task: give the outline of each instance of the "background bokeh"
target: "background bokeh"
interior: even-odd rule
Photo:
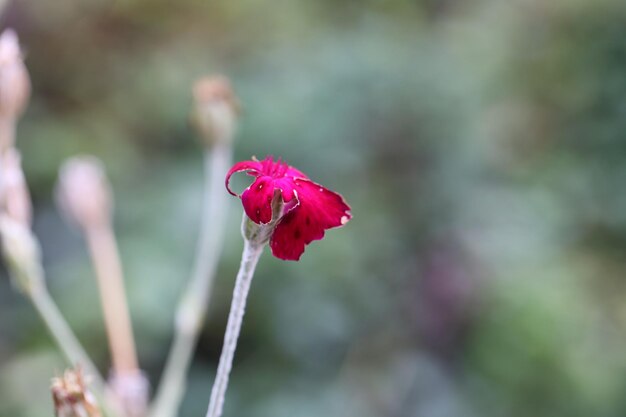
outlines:
[[[0,24],[17,29],[34,85],[31,103],[18,131],[18,143],[35,204],[35,230],[42,242],[49,288],[76,332],[103,371],[109,362],[95,282],[82,239],[61,220],[51,198],[58,167],[67,156],[90,152],[104,160],[116,194],[116,222],[142,366],[156,384],[171,340],[174,307],[191,269],[201,203],[202,153],[188,120],[193,80],[208,73],[229,75],[244,107],[236,147],[237,160],[274,153],[325,185],[342,193],[353,208],[354,220],[308,248],[300,263],[282,262],[265,253],[255,277],[224,416],[327,417],[577,417],[626,416],[626,2],[610,0],[231,1],[183,0],[26,0],[7,3]],[[0,275],[0,416],[50,417],[49,378],[64,368],[64,362],[32,308]],[[232,198],[225,251],[207,321],[198,347],[181,416],[204,416],[216,365],[242,243],[239,233],[241,204]]]

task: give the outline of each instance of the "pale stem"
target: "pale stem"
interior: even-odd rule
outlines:
[[[111,352],[114,371],[118,374],[131,373],[136,373],[138,369],[138,363],[130,318],[124,286],[121,264],[115,238],[110,224],[105,224],[94,227],[90,227],[85,230],[87,242],[96,273],[106,329]]]
[[[253,243],[244,238],[244,248],[240,268],[236,279],[231,306],[224,338],[224,342],[215,380],[212,390],[210,400],[206,417],[217,417],[221,416],[233,360],[245,310],[247,298],[255,268],[263,249],[263,244]]]
[[[91,380],[91,384],[94,390],[103,393],[105,385],[104,380],[63,317],[57,306],[44,286],[38,286],[31,289],[28,294],[40,316],[48,328],[51,334],[67,359],[74,367],[79,366]]]
[[[44,285],[39,285],[29,290],[28,295],[38,313],[48,329],[50,333],[68,361],[74,367],[79,367],[84,370],[84,374],[88,378],[92,391],[99,401],[106,416],[115,417],[118,413],[114,411],[116,407],[109,405],[105,393],[105,384],[104,380],[84,349],[65,320],[46,288]]]
[[[16,120],[11,117],[0,117],[0,152],[1,152],[14,146],[16,129]],[[2,7],[0,4],[0,10]]]
[[[199,334],[207,311],[219,258],[222,251],[228,200],[223,181],[232,161],[232,147],[227,144],[215,144],[210,151],[205,152],[205,173],[202,221],[192,275],[181,299],[177,312],[174,338],[150,413],[151,417],[172,417],[176,415],[185,391],[185,381]]]

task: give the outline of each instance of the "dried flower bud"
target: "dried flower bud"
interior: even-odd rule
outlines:
[[[149,388],[149,382],[146,376],[140,370],[130,371],[131,372],[117,373],[112,371],[109,378],[109,386],[115,399],[120,405],[125,415],[129,417],[141,417],[145,415],[148,404]]]
[[[39,245],[29,226],[6,215],[2,214],[0,217],[0,235],[2,239],[2,252],[14,285],[21,291],[28,294],[35,289],[43,285],[43,273],[41,265],[41,258]]]
[[[9,216],[14,219],[27,225],[31,223],[32,208],[31,203],[30,196],[21,165],[21,157],[18,151],[14,148],[10,148],[0,155],[0,195],[4,209]]]
[[[51,387],[51,391],[54,404],[56,417],[102,417],[95,400],[94,396],[88,391],[84,377],[80,368],[74,370],[67,370],[62,377],[53,378]]]
[[[24,111],[30,95],[30,82],[27,70],[23,62],[22,54],[20,50],[18,38],[15,32],[10,29],[6,29],[0,36],[0,118],[4,123],[8,123],[13,126],[17,119]],[[5,149],[13,145],[11,143],[1,143],[0,149]],[[2,135],[2,141],[7,141],[12,140],[11,135]]]
[[[212,146],[217,143],[230,143],[233,139],[239,107],[237,99],[234,94],[229,81],[226,77],[220,76],[200,78],[193,86],[193,94],[195,103],[192,115],[192,119],[196,128],[201,135],[204,141],[206,146]]]
[[[96,226],[100,226],[110,221],[112,205],[112,197],[110,187],[105,174],[102,163],[97,158],[90,156],[73,157],[66,161],[60,169],[58,183],[56,189],[56,199],[61,210],[70,221],[85,229]]]

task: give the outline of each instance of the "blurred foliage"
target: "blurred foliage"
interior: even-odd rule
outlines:
[[[626,257],[626,139],[626,3],[620,0],[334,1],[224,1],[106,0],[37,2],[26,0],[6,4],[1,27],[15,27],[26,50],[35,94],[17,135],[36,208],[35,230],[42,241],[49,284],[64,313],[103,371],[109,365],[95,285],[83,242],[58,217],[51,197],[57,169],[64,158],[77,153],[93,153],[105,160],[117,197],[116,222],[142,364],[156,384],[170,342],[174,306],[190,270],[200,212],[201,152],[188,123],[191,84],[198,76],[219,71],[231,77],[244,108],[236,147],[238,159],[275,154],[342,194],[353,207],[354,220],[308,248],[300,263],[284,263],[265,254],[256,273],[224,416],[343,416],[498,417],[621,416],[626,414]],[[65,366],[28,304],[0,278],[0,416],[50,416],[49,378]],[[233,198],[226,247],[208,321],[197,351],[182,415],[204,415],[241,249],[239,203]]]

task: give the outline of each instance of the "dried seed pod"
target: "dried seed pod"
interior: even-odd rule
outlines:
[[[51,388],[56,417],[101,417],[102,415],[100,411],[93,395],[88,391],[86,381],[80,368],[72,370],[67,370],[62,377],[53,378]]]
[[[104,171],[103,165],[97,158],[90,156],[81,156],[68,159],[59,170],[59,178],[56,190],[56,199],[61,210],[69,220],[84,229],[105,224],[110,221],[112,206],[112,193]]]
[[[233,140],[236,124],[236,119],[239,112],[239,106],[238,101],[227,78],[222,76],[200,78],[193,86],[194,108],[192,114],[192,121],[203,139],[205,146],[212,146],[219,143],[229,143]]]

